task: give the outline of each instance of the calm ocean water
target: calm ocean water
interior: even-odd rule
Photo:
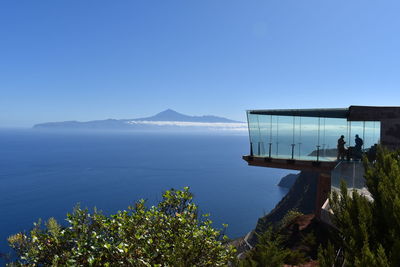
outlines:
[[[172,188],[190,187],[195,196],[195,201],[203,213],[210,213],[216,227],[221,227],[222,222],[228,224],[227,236],[234,238],[244,235],[254,227],[259,217],[271,210],[287,191],[277,186],[280,178],[289,172],[282,170],[250,167],[240,158],[249,151],[249,141],[246,135],[175,134],[103,133],[75,133],[45,132],[30,130],[0,130],[0,252],[8,251],[6,239],[9,235],[32,228],[32,223],[40,218],[45,220],[53,216],[63,224],[66,212],[70,212],[75,204],[80,203],[82,207],[97,208],[108,214],[124,209],[140,198],[147,199],[149,204],[153,204],[160,200],[162,191]]]

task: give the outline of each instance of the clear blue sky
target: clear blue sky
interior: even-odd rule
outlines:
[[[278,108],[345,107],[352,104],[365,105],[400,105],[400,1],[336,0],[265,0],[261,1],[209,0],[56,0],[5,0],[0,2],[0,127],[29,126],[38,122],[73,120],[88,120],[112,118],[133,118],[152,115],[168,107],[190,115],[212,114],[245,121],[245,109]]]

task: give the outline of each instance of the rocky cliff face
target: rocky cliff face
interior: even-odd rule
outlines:
[[[317,182],[319,174],[314,172],[303,171],[298,174],[298,177],[293,185],[287,194],[276,206],[270,213],[263,217],[258,220],[257,225],[253,233],[248,236],[247,240],[252,246],[257,242],[257,234],[265,231],[269,225],[280,221],[285,215],[288,211],[294,209],[305,214],[309,214],[314,212],[315,204],[316,200],[317,186]]]
[[[295,182],[299,176],[299,174],[288,174],[282,178],[278,184],[278,186],[287,188],[291,188],[292,186]]]

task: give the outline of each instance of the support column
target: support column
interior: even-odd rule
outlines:
[[[321,213],[321,209],[326,200],[329,196],[329,195],[331,188],[331,177],[330,173],[320,173],[318,178],[317,185],[317,191],[315,207],[315,214],[317,218],[320,218]]]

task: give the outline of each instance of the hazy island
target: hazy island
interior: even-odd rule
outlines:
[[[183,129],[188,130],[231,130],[235,131],[240,130],[246,130],[247,124],[243,122],[227,119],[227,118],[210,115],[196,116],[191,116],[179,113],[171,109],[168,109],[153,116],[143,118],[129,119],[110,119],[89,121],[85,122],[75,121],[51,122],[37,124],[32,127],[35,129],[65,129],[72,130],[76,129],[89,130],[146,130],[179,130]]]

